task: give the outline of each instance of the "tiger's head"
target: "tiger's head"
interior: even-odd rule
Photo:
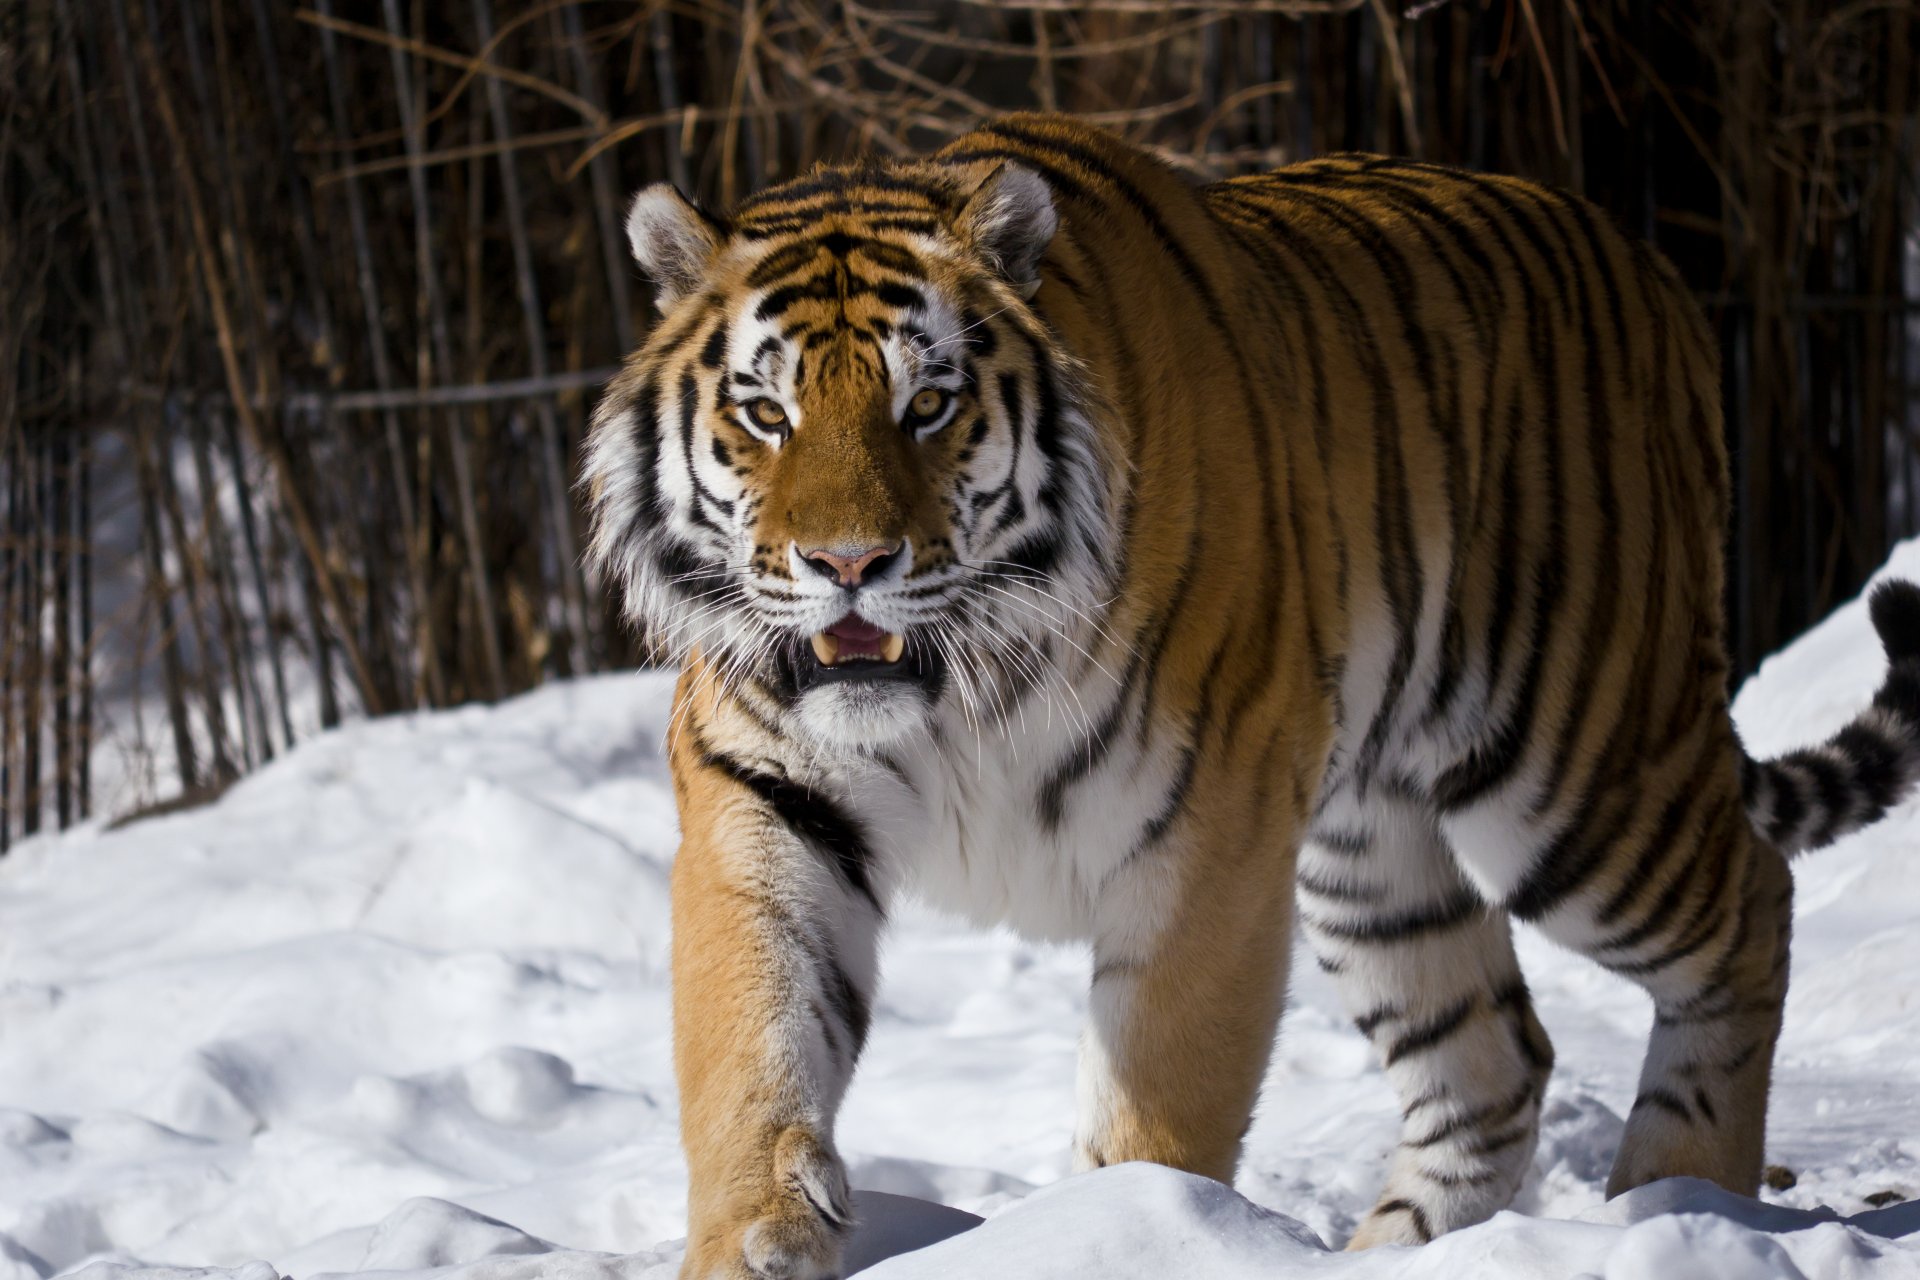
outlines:
[[[594,523],[589,559],[622,587],[628,616],[680,662],[697,652],[719,679],[753,678],[782,701],[791,727],[827,744],[876,747],[924,725],[947,698],[978,720],[1023,694],[1105,599],[1113,573],[1115,479],[1083,371],[1030,303],[1058,220],[1049,189],[1038,173],[1018,165],[824,168],[755,197],[725,218],[706,214],[666,184],[640,191],[626,225],[637,262],[655,282],[662,319],[597,406],[583,473]]]

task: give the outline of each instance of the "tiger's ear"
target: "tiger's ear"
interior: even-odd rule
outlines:
[[[1018,163],[1006,162],[997,167],[972,193],[956,218],[957,231],[996,266],[998,272],[1025,298],[1031,299],[1040,286],[1039,266],[1057,228],[1058,218],[1048,184],[1037,172]]]
[[[625,224],[631,250],[641,269],[656,285],[655,303],[663,314],[678,300],[697,288],[719,247],[725,229],[668,183],[657,183],[639,190],[631,204]]]

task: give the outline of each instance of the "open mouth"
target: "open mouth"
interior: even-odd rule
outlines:
[[[824,630],[813,634],[805,646],[796,642],[785,654],[782,661],[797,693],[828,683],[898,681],[925,686],[938,684],[942,667],[930,647],[899,633],[890,632],[852,612]]]
[[[823,632],[815,633],[811,638],[811,646],[814,656],[823,668],[836,668],[845,665],[871,663],[894,664],[901,660],[905,651],[905,639],[901,635],[888,632],[854,614],[850,614]]]

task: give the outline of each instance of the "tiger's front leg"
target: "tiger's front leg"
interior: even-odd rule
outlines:
[[[672,881],[675,1066],[680,1089],[682,1138],[690,1171],[688,1251],[681,1275],[687,1280],[814,1279],[837,1275],[844,1240],[852,1224],[848,1186],[833,1141],[834,1119],[867,1032],[881,907],[862,867],[859,830],[830,800],[772,772],[765,761],[746,763],[701,740],[695,729],[674,753],[684,837]]]
[[[1277,1029],[1286,983],[1293,890],[1291,849],[1260,838],[1240,847],[1188,848],[1176,859],[1170,849],[1131,857],[1101,894],[1089,1011],[1081,1052],[1075,1166],[1083,1170],[1136,1159],[1160,1163],[1231,1183]]]

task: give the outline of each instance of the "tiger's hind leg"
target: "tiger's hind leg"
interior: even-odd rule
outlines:
[[[1636,1096],[1606,1190],[1610,1197],[1663,1177],[1702,1177],[1740,1194],[1755,1195],[1761,1177],[1771,1064],[1787,987],[1792,885],[1787,863],[1778,851],[1752,830],[1728,770],[1693,788],[1678,788],[1653,828],[1614,851],[1623,860],[1620,878],[1578,894],[1539,921],[1544,932],[1642,986],[1653,997],[1655,1018]]]
[[[1509,1203],[1530,1165],[1553,1051],[1518,968],[1505,913],[1490,909],[1460,874],[1431,817],[1410,803],[1369,801],[1364,811],[1324,819],[1304,848],[1298,877],[1300,920],[1323,968],[1333,975],[1357,1027],[1372,1040],[1402,1104],[1403,1126],[1384,1190],[1347,1247],[1422,1243],[1447,1231],[1483,1220]]]

